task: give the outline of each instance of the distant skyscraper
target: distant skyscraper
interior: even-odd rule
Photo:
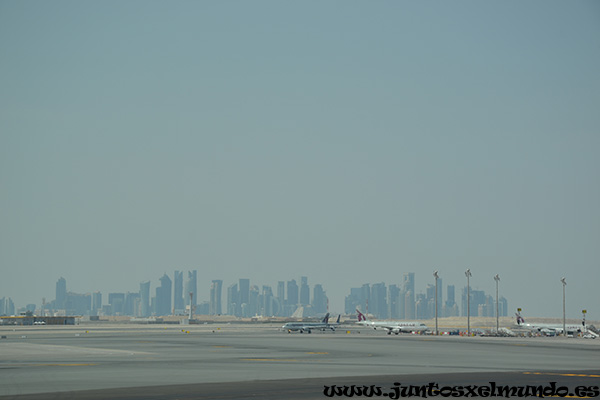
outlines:
[[[471,310],[470,311],[470,316],[478,316],[480,312],[479,304],[485,306],[487,302],[486,296],[484,291],[470,289],[470,296],[468,294],[468,288],[464,286],[463,291],[461,298],[462,307],[461,314],[463,316],[467,316],[467,309]],[[483,313],[487,313],[487,309],[485,308],[480,309]],[[468,308],[467,306],[467,299],[470,297],[470,303]]]
[[[277,297],[279,301],[283,304],[285,301],[285,282],[283,281],[278,281],[277,290]]]
[[[249,293],[249,298],[248,309],[247,308],[248,315],[246,316],[253,316],[258,315],[260,306],[259,301],[259,290],[258,286],[254,285],[253,284],[250,288]]]
[[[263,285],[262,292],[262,310],[261,314],[265,316],[274,316],[273,309],[274,297],[272,291],[272,287],[265,285]]]
[[[101,310],[102,308],[102,296],[101,292],[97,291],[93,293],[92,294],[92,314],[97,315],[100,309]]]
[[[10,316],[15,315],[15,309],[13,300],[9,297],[8,298],[4,297],[0,300],[0,316]]]
[[[140,312],[142,317],[148,317],[150,314],[150,281],[140,282],[140,291],[139,289],[140,297]]]
[[[193,308],[198,304],[197,293],[197,270],[192,271],[188,271],[188,277],[186,281],[184,297],[186,306],[190,306],[190,293],[192,293],[191,304]]]
[[[300,293],[300,297],[299,301],[300,305],[305,306],[310,304],[310,289],[308,283],[308,278],[306,277],[301,277]]]
[[[91,294],[81,294],[69,292],[68,291],[67,296],[66,307],[65,307],[67,315],[90,315],[91,309]]]
[[[478,306],[479,308],[478,316],[489,317],[495,316],[495,306],[494,308],[495,303],[494,298],[490,295],[486,295],[485,298],[485,303]]]
[[[296,307],[299,301],[299,297],[298,286],[295,280],[293,278],[292,280],[287,282],[287,303],[291,306]]]
[[[397,285],[391,284],[388,288],[388,317],[396,319],[399,318],[398,311],[397,306],[398,308],[398,299],[400,294],[400,290]]]
[[[415,274],[411,272],[412,273],[405,273],[403,276],[403,289],[405,292],[410,291],[415,292]]]
[[[284,309],[282,314],[285,316],[291,316],[295,312],[298,307],[299,299],[299,289],[296,282],[293,278],[291,281],[287,281],[286,286],[287,286],[286,291],[286,299],[284,305]]]
[[[123,293],[109,293],[108,298],[108,302],[111,307],[110,306],[111,314],[112,315],[123,315],[125,300],[125,294]]]
[[[371,289],[370,284],[363,284],[360,289],[361,306],[364,307],[365,313],[368,313],[367,314],[372,311],[369,307],[369,304],[371,296]]]
[[[344,309],[346,314],[351,314],[355,313],[355,309],[360,307],[361,304],[360,299],[360,288],[350,288],[350,294],[345,297],[345,307]],[[364,312],[364,307],[360,310]]]
[[[398,295],[396,309],[397,314],[396,318],[401,319],[406,319],[406,298],[405,293],[403,290],[399,290]]]
[[[387,318],[387,304],[386,300],[387,296],[387,289],[385,283],[381,283],[373,284],[371,290],[371,294],[369,306],[369,311],[378,318]]]
[[[66,282],[65,278],[61,277],[62,278],[59,278],[56,284],[56,298],[55,307],[58,309],[64,310],[66,306],[67,295]]]
[[[458,307],[455,300],[455,286],[453,285],[448,285],[447,288],[447,299],[444,307],[445,311],[444,312],[444,316],[449,317],[459,316],[458,315]]]
[[[315,284],[313,288],[313,301],[312,305],[313,309],[316,314],[323,314],[327,312],[328,299],[324,290],[321,284]]]
[[[136,308],[140,303],[140,296],[139,292],[127,292],[125,298],[125,302],[123,314],[126,315],[135,316],[133,315],[138,315],[138,310],[137,312]]]
[[[408,319],[415,319],[415,311],[416,313],[415,302],[413,292],[409,291],[405,293],[405,318]]]
[[[211,315],[222,315],[222,286],[223,280],[213,280],[211,285],[210,292],[210,307],[209,311]]]
[[[415,314],[416,319],[427,319],[428,317],[428,309],[427,311],[428,304],[427,299],[425,294],[420,293],[416,297],[415,307],[416,311],[416,316]]]
[[[239,279],[239,293],[240,299],[239,297],[240,304],[249,304],[250,300],[249,301],[250,285],[250,280],[245,278],[243,279]]]
[[[231,284],[227,289],[227,314],[230,315],[240,316],[240,310],[239,297],[238,284]]]
[[[403,274],[403,289],[405,297],[405,319],[414,319],[416,311],[415,306],[415,274],[411,272]]]
[[[174,309],[181,313],[185,308],[184,304],[183,281],[183,271],[174,271],[174,282],[173,280],[174,285],[173,290],[174,296],[173,305]],[[189,298],[189,292],[188,295]]]
[[[279,316],[284,316],[286,315],[285,306],[285,281],[278,281],[277,286],[277,298],[276,296],[277,306],[276,315]]]
[[[157,316],[162,316],[171,315],[171,305],[172,283],[171,279],[165,274],[160,278],[161,286],[156,288],[156,312]]]
[[[350,288],[350,295],[346,296],[345,301],[345,314],[354,314],[357,308],[364,313],[370,312],[368,305],[370,294],[371,293],[369,284],[364,284],[359,288]]]

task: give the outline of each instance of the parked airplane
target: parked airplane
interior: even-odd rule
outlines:
[[[324,331],[328,329],[335,331],[335,324],[328,323],[330,313],[327,313],[321,322],[291,322],[286,324],[282,326],[281,330],[286,331],[289,333],[293,331],[298,331],[301,333],[311,333],[312,330],[320,330]],[[339,316],[338,318],[338,324],[339,322]]]
[[[517,320],[517,327],[527,329],[531,331],[536,331],[546,335],[553,336],[563,333],[563,324],[554,324],[536,323],[538,324],[525,323],[525,321],[519,312],[515,313]],[[565,329],[566,327],[567,334],[575,334],[579,333],[584,332],[588,333],[593,336],[599,336],[590,330],[586,330],[584,325],[572,324],[566,324]]]
[[[333,330],[341,325],[340,321],[341,315],[342,314],[339,314],[335,323],[328,323],[328,326]]]
[[[372,321],[368,320],[366,316],[357,309],[358,317],[358,324],[361,325],[371,327],[376,330],[378,328],[386,330],[389,336],[392,332],[397,335],[401,332],[418,332],[427,330],[428,328],[425,324],[415,321]]]

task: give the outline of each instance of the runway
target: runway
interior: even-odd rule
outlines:
[[[504,380],[505,384],[531,384],[535,382],[566,381],[600,386],[600,341],[568,338],[498,338],[417,336],[409,335],[389,336],[380,331],[350,327],[333,332],[305,334],[280,333],[274,325],[223,324],[190,326],[129,325],[56,327],[44,326],[12,328],[0,327],[0,334],[7,338],[0,340],[0,397],[21,399],[118,398],[128,399],[155,398],[275,398],[322,399],[325,385],[377,385],[390,388],[399,379],[405,383],[418,384],[434,381],[461,384]]]

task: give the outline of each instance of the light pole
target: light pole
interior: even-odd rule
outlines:
[[[499,311],[498,292],[499,279],[500,280],[498,273],[494,277],[495,282],[496,280],[496,331],[498,335],[499,329]]]
[[[563,336],[567,337],[566,326],[566,309],[565,294],[566,280],[564,276],[563,278],[562,276],[561,281],[563,285]]]
[[[435,278],[435,321],[436,325],[435,330],[435,334],[437,337],[438,333],[438,281],[439,275],[437,270],[432,274]]]
[[[471,272],[468,268],[465,272],[465,274],[467,278],[467,307],[468,327],[468,336],[470,336],[470,282],[469,280],[471,276]]]

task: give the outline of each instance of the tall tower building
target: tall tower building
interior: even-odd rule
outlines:
[[[273,307],[274,299],[271,287],[267,285],[263,285],[262,290],[262,310],[261,314],[264,316],[274,316]]]
[[[125,293],[109,293],[108,298],[108,302],[110,306],[111,315],[123,315],[125,300]]]
[[[181,313],[184,311],[184,304],[183,281],[183,271],[174,271],[174,284],[173,291],[174,295],[173,304],[174,309]],[[189,292],[188,295],[189,298]]]
[[[398,306],[398,298],[400,294],[400,290],[397,285],[393,284],[388,286],[388,317],[396,319],[399,318],[397,306]]]
[[[313,288],[313,300],[312,305],[313,309],[316,314],[323,314],[327,312],[327,307],[328,299],[324,290],[321,284],[315,284]]]
[[[0,316],[10,316],[15,315],[15,309],[13,300],[9,297],[10,298],[3,297],[0,301]]]
[[[249,316],[259,315],[258,314],[260,306],[259,301],[259,290],[258,286],[254,285],[252,285],[249,290],[249,298],[248,309],[247,311]]]
[[[210,289],[210,307],[209,311],[210,315],[222,315],[222,301],[221,303],[222,295],[222,280],[213,280]]]
[[[232,315],[239,316],[239,308],[240,310],[239,297],[238,284],[231,284],[227,289],[227,314]]]
[[[125,300],[123,314],[133,316],[138,315],[137,306],[140,302],[140,296],[139,292],[127,292],[125,296]]]
[[[244,304],[249,305],[250,301],[250,281],[251,280],[243,278],[245,279],[239,279],[239,297],[240,305]],[[243,315],[246,316],[250,316],[248,315]]]
[[[444,316],[449,317],[458,316],[458,306],[455,300],[455,285],[447,285],[447,299],[444,306]]]
[[[293,278],[292,280],[287,282],[287,303],[288,305],[296,307],[299,301],[299,295],[298,286],[295,280]]]
[[[386,300],[387,298],[387,291],[385,283],[381,283],[373,284],[371,288],[371,295],[370,306],[369,311],[378,318],[382,319],[388,317],[387,313],[388,309]]]
[[[415,300],[413,292],[409,291],[405,293],[405,318],[408,319],[414,319],[415,317],[416,310],[415,305]]]
[[[277,316],[284,316],[286,315],[285,306],[285,282],[283,281],[278,281],[277,286],[277,295],[276,299],[277,303]]]
[[[171,315],[171,304],[172,282],[166,273],[160,278],[161,286],[156,288],[156,312],[157,316]]]
[[[405,273],[403,276],[403,290],[406,292],[410,291],[414,293],[415,293],[415,273],[410,272],[412,273]]]
[[[97,291],[92,293],[92,314],[94,315],[98,315],[98,311],[102,309],[102,296],[101,292]]]
[[[364,307],[364,310],[365,314],[370,314],[368,313],[372,312],[370,306],[369,308],[369,304],[371,296],[371,289],[370,284],[366,283],[368,284],[363,284],[359,290],[360,295],[359,297],[360,301],[359,303],[361,308]]]
[[[141,317],[148,317],[150,314],[150,281],[140,282],[140,289],[139,291],[140,295],[140,299]]]
[[[397,314],[396,318],[401,319],[401,320],[406,318],[406,296],[404,291],[399,289],[398,293],[396,309]]]
[[[410,272],[403,275],[403,289],[405,297],[405,319],[414,319],[416,315],[415,302],[415,273]]]
[[[283,281],[278,281],[277,288],[277,299],[281,302],[279,303],[284,304],[285,300],[285,282]]]
[[[310,304],[310,291],[308,283],[308,278],[306,277],[301,277],[300,293],[300,297],[299,301],[300,305],[305,306]]]
[[[66,282],[65,278],[61,277],[62,278],[59,278],[56,284],[56,298],[55,307],[58,309],[64,310],[66,308],[67,292],[66,286]]]

